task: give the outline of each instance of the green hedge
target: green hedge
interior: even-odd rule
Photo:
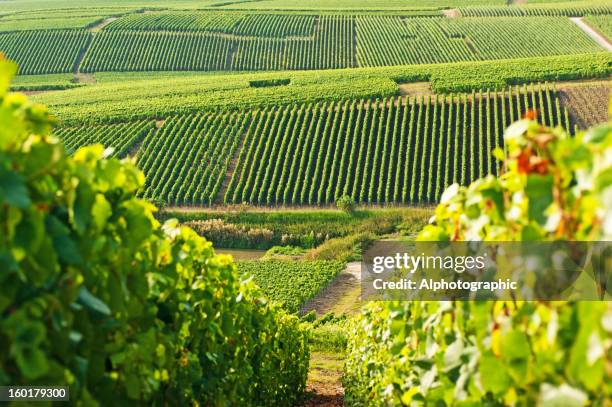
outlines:
[[[346,400],[349,405],[478,405],[561,406],[608,405],[612,395],[612,303],[607,296],[604,301],[580,302],[524,302],[520,301],[462,302],[375,302],[368,305],[349,328],[347,358],[344,381]],[[435,212],[434,221],[420,232],[419,239],[429,241],[486,240],[495,241],[542,240],[610,240],[612,236],[612,160],[612,126],[606,125],[571,138],[560,129],[550,130],[526,119],[511,126],[505,134],[506,155],[499,149],[495,155],[500,159],[505,159],[503,176],[489,176],[463,188],[456,184],[448,188]]]
[[[0,61],[0,249],[0,385],[70,385],[71,401],[92,405],[174,404],[227,405],[292,405],[304,391],[309,356],[306,333],[298,320],[268,302],[252,283],[241,282],[229,256],[215,255],[211,243],[171,219],[161,226],[153,215],[155,207],[134,197],[145,177],[130,161],[107,159],[101,145],[82,149],[69,158],[61,144],[49,134],[52,126],[44,106],[29,104],[22,95],[6,94],[11,63]]]

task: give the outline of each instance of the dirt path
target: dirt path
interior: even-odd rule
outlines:
[[[344,405],[343,399],[344,391],[341,383],[344,355],[335,353],[323,352],[312,352],[310,360],[310,368],[307,383],[307,398],[302,407],[339,407]]]
[[[328,312],[332,312],[337,315],[347,314],[351,315],[357,312],[359,308],[360,294],[361,289],[360,284],[361,262],[350,262],[346,267],[326,289],[321,292],[314,298],[302,307],[301,311],[304,313],[315,310],[318,316],[322,316]]]
[[[301,406],[306,407],[339,407],[344,405],[344,391],[341,381],[343,371],[344,355],[341,351],[336,353],[319,351],[312,351],[310,361],[310,368],[307,383],[307,393],[306,400]],[[345,268],[328,287],[302,308],[302,312],[316,311],[319,317],[329,312],[339,315],[345,314],[350,315],[355,313],[359,310],[361,291],[361,262],[350,262]]]
[[[103,20],[97,24],[91,27],[90,30],[92,33],[96,33],[100,31],[105,27],[114,21],[118,19],[118,17],[110,17]]]
[[[603,36],[584,22],[582,18],[578,17],[574,17],[569,19],[577,25],[588,35],[601,46],[608,51],[612,51],[612,44]]]

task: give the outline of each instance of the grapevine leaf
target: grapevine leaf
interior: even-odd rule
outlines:
[[[82,286],[79,292],[77,300],[78,303],[91,311],[107,316],[111,314],[109,307],[101,300],[90,293],[88,289],[84,286]]]
[[[495,394],[499,394],[507,390],[511,383],[510,378],[506,372],[503,363],[494,356],[490,354],[483,356],[480,362],[480,368],[479,368],[482,386],[486,391],[490,391]]]
[[[30,204],[30,200],[28,191],[23,176],[12,171],[4,171],[0,173],[0,199],[10,205],[19,208],[27,208]]]

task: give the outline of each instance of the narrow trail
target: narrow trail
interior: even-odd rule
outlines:
[[[344,405],[344,391],[341,380],[343,371],[344,356],[342,352],[337,353],[318,351],[312,351],[310,361],[310,368],[307,383],[307,398],[301,407],[339,407]],[[357,312],[360,304],[361,286],[361,262],[350,262],[346,267],[326,289],[321,292],[300,310],[305,313],[314,310],[319,317],[329,312],[339,315],[351,315]]]
[[[313,310],[320,316],[332,311],[336,315],[346,314],[350,315],[355,313],[359,310],[360,292],[360,282],[361,262],[350,262],[346,267],[327,288],[322,291],[314,298],[302,307],[301,312],[306,313]]]
[[[601,46],[608,51],[612,51],[612,43],[602,35],[583,21],[583,19],[579,17],[573,17],[569,19],[574,23],[580,28],[595,41]]]

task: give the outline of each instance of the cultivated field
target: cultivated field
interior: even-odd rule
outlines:
[[[0,0],[0,54],[15,62],[16,77],[8,84],[12,66],[0,56],[0,209],[0,270],[0,342],[7,350],[0,358],[1,384],[70,385],[71,401],[85,405],[328,406],[470,405],[607,406],[612,398],[610,363],[612,310],[607,302],[519,301],[377,302],[362,306],[359,264],[373,242],[558,240],[610,240],[610,129],[585,130],[608,122],[612,65],[612,6],[609,1],[581,0],[105,0]],[[247,261],[216,255],[213,248],[237,250]],[[6,85],[40,105],[28,105],[24,96],[5,95]],[[609,300],[611,294],[602,282],[595,290]]]

